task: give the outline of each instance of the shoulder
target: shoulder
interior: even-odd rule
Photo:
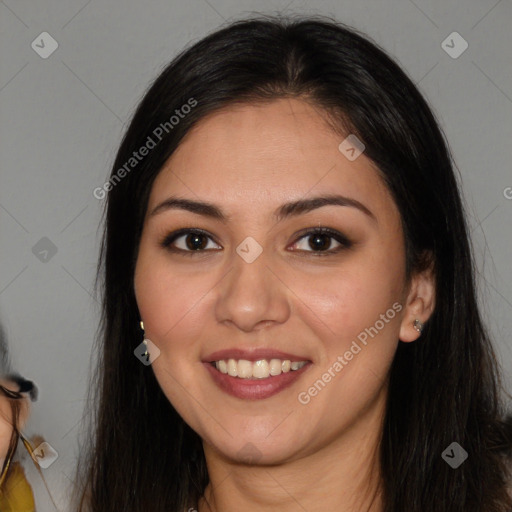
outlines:
[[[24,470],[21,464],[17,461],[13,461],[11,471],[11,473],[0,491],[0,510],[6,512],[13,511],[18,511],[35,512],[35,503],[32,489],[26,478]]]

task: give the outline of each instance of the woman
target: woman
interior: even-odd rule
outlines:
[[[20,462],[12,459],[17,450],[18,439],[15,433],[20,431],[25,424],[30,413],[30,402],[25,393],[30,392],[36,393],[33,383],[16,374],[6,375],[2,372],[0,379],[0,511],[5,512],[16,512],[20,511],[31,512],[35,511],[34,495],[31,486],[26,478],[24,468]],[[36,395],[32,394],[31,398],[35,399]],[[2,343],[0,343],[0,349],[2,349]]]
[[[237,22],[216,32],[184,51],[161,73],[140,104],[121,144],[109,181],[95,191],[96,198],[109,194],[100,272],[105,279],[102,347],[90,454],[79,467],[75,509],[82,511],[287,510],[386,511],[510,511],[511,420],[505,420],[495,357],[477,307],[468,230],[445,139],[425,101],[405,73],[375,44],[343,25],[326,19],[286,20],[267,18]]]

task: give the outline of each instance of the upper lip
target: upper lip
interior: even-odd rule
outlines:
[[[264,359],[273,359],[290,360],[291,362],[310,361],[308,357],[293,354],[269,348],[260,348],[248,349],[233,348],[216,351],[204,357],[203,362],[209,362],[232,359],[238,360],[242,359],[250,361],[256,361]]]

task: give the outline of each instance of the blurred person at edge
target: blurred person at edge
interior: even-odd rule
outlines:
[[[10,398],[0,389],[0,474],[10,447],[13,431],[13,412],[12,401],[16,400],[19,404],[18,416],[16,421],[17,429],[22,432],[30,414],[30,401],[24,390],[24,385],[29,382],[20,377],[1,374],[0,379],[0,385],[12,392],[23,393],[21,398]],[[0,488],[0,512],[36,512],[33,491],[25,475],[24,469],[21,463],[13,458]]]

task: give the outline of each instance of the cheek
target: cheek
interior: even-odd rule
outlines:
[[[144,320],[145,334],[160,350],[160,354],[151,366],[159,385],[169,401],[181,415],[191,421],[195,416],[194,405],[189,396],[183,389],[193,390],[197,384],[195,380],[195,372],[190,370],[200,363],[201,340],[205,337],[205,307],[208,307],[207,284],[203,279],[185,275],[169,268],[169,263],[161,260],[163,259],[153,253],[147,260],[141,257],[137,264],[135,280],[136,296],[140,314]],[[197,389],[192,394],[198,395]]]
[[[303,295],[307,290],[307,302],[299,313],[304,319],[307,315],[309,325],[319,326],[313,336],[322,341],[322,350],[318,366],[305,382],[298,401],[302,404],[307,402],[318,417],[324,417],[327,406],[334,425],[346,425],[353,421],[355,412],[359,414],[373,403],[384,384],[397,347],[400,324],[400,312],[404,306],[399,302],[403,273],[400,265],[372,253],[371,257],[362,256],[341,269],[332,271],[329,279],[323,279],[302,290]]]
[[[345,265],[335,268],[325,276],[305,279],[295,279],[296,286],[302,286],[297,295],[308,298],[299,306],[301,309],[300,316],[310,318],[309,325],[318,325],[320,338],[329,339],[335,345],[352,340],[364,329],[374,325],[381,315],[386,315],[386,325],[393,324],[398,330],[399,320],[396,308],[386,313],[400,299],[403,280],[403,274],[401,265],[382,256],[368,253],[368,256],[361,254]],[[400,257],[395,260],[400,262]]]
[[[144,320],[146,334],[160,349],[165,357],[167,352],[171,352],[175,355],[187,352],[191,357],[195,357],[195,352],[189,350],[201,339],[200,332],[204,330],[205,308],[209,308],[209,298],[207,292],[214,286],[210,282],[207,275],[194,275],[180,272],[171,266],[164,256],[154,254],[146,255],[142,250],[137,265],[135,276],[135,286],[137,303],[141,316]]]

